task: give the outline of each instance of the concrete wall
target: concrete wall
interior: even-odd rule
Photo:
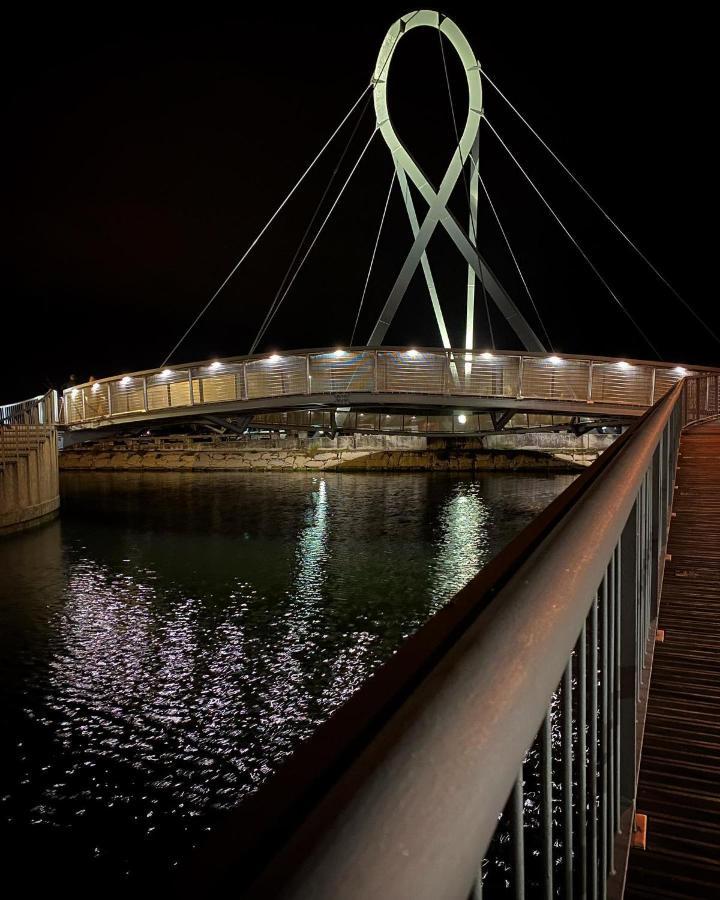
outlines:
[[[55,428],[3,426],[0,436],[0,535],[28,528],[56,514],[59,507],[59,490],[57,437]]]

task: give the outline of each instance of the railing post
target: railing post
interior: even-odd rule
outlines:
[[[638,690],[637,652],[639,637],[638,605],[641,599],[638,595],[639,562],[638,557],[639,500],[636,500],[621,536],[620,551],[620,588],[618,600],[619,604],[620,648],[620,681],[618,686],[620,697],[620,755],[617,761],[621,796],[622,812],[633,806],[635,800],[637,739],[636,733]]]
[[[143,375],[143,396],[144,408],[145,412],[148,412],[148,398],[147,381],[147,377]]]
[[[518,371],[518,377],[517,398],[518,400],[522,399],[523,393],[523,386],[524,364],[524,359],[521,355],[519,358]]]
[[[107,398],[108,414],[108,418],[111,418],[113,414],[112,407],[112,401],[111,382],[107,382]]]
[[[308,395],[312,392],[311,383],[310,360],[310,356],[308,353],[306,356],[306,395]]]
[[[194,405],[193,388],[192,367],[189,367],[188,372],[189,399],[189,405]]]
[[[649,402],[649,406],[653,405],[655,401],[655,395],[656,373],[656,369],[657,368],[653,367],[651,375],[651,381]]]

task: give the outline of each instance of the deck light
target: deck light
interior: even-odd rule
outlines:
[[[561,358],[556,355],[553,355],[548,358],[548,362],[552,363],[553,364],[560,364],[564,361]]]
[[[100,388],[100,384],[97,382],[95,382],[92,386],[91,390],[93,391],[91,392],[97,392]]]
[[[280,360],[281,358],[279,354],[275,353],[273,353],[269,358],[270,363],[271,362],[275,362]]]
[[[677,366],[673,369],[678,375],[684,376],[687,372],[686,368],[685,368],[681,366]]]
[[[76,398],[78,394],[79,393],[78,388],[74,388],[71,393],[72,398]]]
[[[336,357],[341,357],[345,355],[345,351],[343,349],[339,348],[335,350],[333,355]]]
[[[410,357],[415,357],[419,354],[417,350],[413,348],[408,350],[407,353]]]
[[[494,354],[488,351],[486,351],[481,354],[482,359],[490,359],[494,358]]]
[[[124,386],[128,385],[130,383],[131,379],[130,377],[126,375],[121,379],[120,384]]]
[[[168,368],[167,368],[162,371],[162,376],[167,377],[173,374],[172,370]]]
[[[222,363],[219,361],[215,360],[210,364],[209,368],[212,369],[217,369],[221,367]]]
[[[622,361],[618,361],[617,366],[622,369],[627,369],[631,367],[629,363],[627,361],[621,360]]]
[[[466,416],[464,414],[460,414],[459,416],[458,414],[458,422],[463,425],[466,424],[467,420]]]

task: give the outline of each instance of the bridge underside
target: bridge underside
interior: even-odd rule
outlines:
[[[644,412],[643,408],[617,404],[522,399],[466,397],[441,397],[429,394],[406,395],[386,393],[354,393],[350,396],[329,394],[237,401],[132,413],[95,423],[90,427],[75,427],[65,431],[63,445],[67,447],[80,443],[104,440],[111,436],[169,429],[203,428],[241,433],[249,428],[268,430],[391,433],[430,435],[464,435],[502,431],[568,430],[580,433],[602,426],[620,426],[628,424]]]

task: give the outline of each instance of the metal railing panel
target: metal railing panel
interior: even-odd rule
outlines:
[[[677,384],[684,377],[692,377],[693,373],[687,370],[683,367],[655,367],[655,378],[653,396],[653,403],[656,402]]]
[[[647,407],[651,405],[653,392],[653,367],[634,365],[621,360],[615,363],[597,363],[593,365],[593,386],[592,393],[594,402],[604,402],[616,404],[626,404]]]
[[[309,373],[312,392],[322,393],[373,392],[375,385],[375,355],[373,351],[352,351],[337,350],[309,356]]]
[[[410,349],[406,351],[377,351],[377,391],[391,393],[447,394],[451,392],[449,374],[448,355],[442,352],[421,351]]]
[[[544,358],[523,357],[523,368],[522,396],[526,398],[537,398],[557,400],[568,399],[588,399],[588,393],[590,362],[552,356]]]
[[[112,416],[144,411],[146,407],[145,392],[145,378],[138,376],[126,376],[110,382],[109,399]],[[69,391],[72,399],[74,391]]]
[[[515,397],[519,394],[520,356],[495,355],[488,352],[480,353],[453,354],[454,368],[451,372],[450,388],[452,393],[491,397]]]
[[[348,703],[343,726],[330,722],[280,784],[283,803],[294,776],[302,779],[313,753],[327,753],[329,733],[357,747],[275,855],[271,856],[248,896],[335,897],[340,884],[344,897],[468,898],[491,888],[494,868],[518,896],[549,896],[560,883],[568,896],[618,896],[630,834],[657,607],[681,427],[718,412],[718,375],[683,381],[633,426],[543,514],[539,536],[516,539],[522,555],[512,564],[513,544],[504,563],[492,563],[402,649],[396,658],[372,678],[360,699]],[[363,741],[342,731],[362,711],[363,728],[380,717]],[[262,805],[262,791],[248,815],[254,822]],[[638,378],[628,383],[631,391],[648,386]],[[411,681],[406,669],[412,659],[415,670]]]
[[[268,357],[245,363],[245,370],[248,399],[263,398],[269,398],[279,396],[289,396],[310,393],[310,386],[308,376],[308,361],[306,356],[290,356],[274,354]]]

